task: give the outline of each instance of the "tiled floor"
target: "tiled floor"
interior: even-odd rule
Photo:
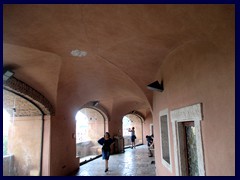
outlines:
[[[155,164],[154,157],[149,157],[148,150],[146,145],[140,145],[142,146],[137,146],[136,149],[127,148],[124,153],[111,155],[109,161],[109,170],[106,174],[105,171],[105,161],[101,157],[87,163],[83,165],[81,165],[79,171],[73,176],[155,176]]]

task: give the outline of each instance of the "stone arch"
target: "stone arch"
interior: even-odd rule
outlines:
[[[95,102],[89,102],[82,106],[78,111],[75,117],[76,123],[76,156],[80,158],[80,165],[81,165],[85,163],[94,159],[101,154],[101,147],[97,142],[99,138],[103,136],[104,132],[106,132],[108,128],[108,119],[109,119],[104,108]]]
[[[4,82],[3,83],[3,89],[4,89],[22,97],[27,100],[33,104],[41,111],[43,115],[55,115],[55,111],[53,107],[49,101],[40,93],[25,83],[19,80],[14,77],[11,77],[11,78]]]
[[[141,115],[143,114],[139,112],[134,110],[134,111],[131,112],[125,115],[125,116],[129,114],[132,114],[138,116],[141,120],[143,124],[145,120],[145,119],[143,115]]]
[[[124,125],[123,126],[123,135],[125,143],[125,147],[127,147],[131,144],[131,140],[130,133],[128,133],[126,128],[136,127],[135,128],[135,132],[137,137],[136,141],[136,145],[144,144],[143,143],[143,124],[145,120],[144,116],[139,112],[134,110],[128,113],[124,116],[123,115],[122,123],[124,124],[124,122],[126,123],[126,119],[123,118],[127,117],[128,118],[127,122],[130,120],[131,120],[130,124],[127,123],[127,126],[130,125],[132,126],[130,127],[126,127],[126,124]]]
[[[108,112],[107,111],[99,102],[100,101],[91,101],[83,105],[80,109],[87,108],[91,108],[97,111],[104,117],[105,121],[110,121],[110,117]]]
[[[13,119],[9,130],[8,137],[9,148],[11,155],[17,157],[13,162],[14,166],[10,168],[14,175],[42,175],[44,166],[49,165],[43,161],[43,152],[44,148],[43,147],[44,142],[43,135],[44,137],[45,120],[48,120],[50,116],[55,114],[54,110],[52,106],[48,100],[41,94],[37,91],[25,83],[19,80],[14,77],[12,77],[6,81],[3,81],[3,107],[9,112]],[[28,167],[25,161],[27,157],[32,164]],[[31,133],[34,133],[34,139],[32,139]],[[39,155],[39,157],[35,155],[36,151]],[[45,118],[45,115],[49,115],[49,116]]]

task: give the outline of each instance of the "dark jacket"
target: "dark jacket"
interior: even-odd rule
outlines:
[[[111,150],[110,146],[113,142],[113,139],[109,138],[108,140],[105,140],[103,136],[102,138],[98,140],[98,143],[102,145],[102,150],[105,151],[109,151],[110,153]]]
[[[153,139],[152,136],[146,136],[147,142],[148,142],[148,146],[149,146],[153,143]]]

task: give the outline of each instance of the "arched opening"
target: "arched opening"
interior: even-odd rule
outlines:
[[[135,129],[136,138],[135,142],[137,146],[138,145],[143,144],[143,122],[142,118],[137,115],[133,114],[129,114],[125,116],[124,116],[122,120],[122,125],[123,131],[122,129],[124,139],[124,143],[125,147],[130,147],[131,145],[131,132],[129,132],[129,128],[130,130],[133,126]]]
[[[97,157],[102,154],[101,153],[101,146],[97,143],[98,139],[102,137],[105,131],[106,127],[105,123],[106,121],[103,114],[99,111],[95,109],[91,108],[82,108],[82,109],[78,111],[75,117],[76,121],[76,156],[81,158],[80,159],[80,164],[84,163]]]
[[[43,114],[32,102],[27,99],[7,90],[3,90],[3,176],[37,176],[41,175],[42,151],[42,143],[43,121]]]
[[[54,108],[50,102],[40,93],[31,87],[27,84],[19,80],[12,76],[8,79],[3,81],[3,108],[9,113],[10,117],[8,132],[7,138],[5,137],[6,150],[4,151],[8,154],[3,157],[3,176],[38,176],[45,175],[45,176],[50,174],[50,163],[49,159],[50,149],[50,124],[51,116],[55,114]],[[7,127],[6,124],[4,129]]]

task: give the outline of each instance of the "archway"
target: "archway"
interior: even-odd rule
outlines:
[[[129,128],[130,128],[134,127],[135,129],[136,138],[135,142],[137,146],[138,145],[143,144],[143,119],[139,116],[135,114],[129,114],[125,116],[124,116],[122,120],[122,125],[123,131],[122,129],[124,139],[124,143],[125,147],[130,147],[131,145],[131,132],[129,132]]]
[[[10,118],[8,118],[9,126],[7,136],[7,140],[5,148],[6,155],[3,159],[3,176],[34,176],[49,175],[50,171],[50,164],[48,155],[50,150],[50,137],[45,136],[45,139],[43,139],[45,133],[50,134],[50,123],[51,115],[55,114],[54,108],[48,100],[44,96],[34,89],[25,83],[19,80],[14,77],[10,77],[9,79],[3,81],[3,107],[9,114]]]
[[[77,112],[75,119],[76,119],[76,156],[80,157],[80,164],[84,163],[101,155],[101,147],[98,143],[97,141],[102,137],[103,137],[106,127],[105,126],[105,121],[106,121],[103,114],[99,111],[95,109],[91,108],[87,107],[89,108],[83,108]]]
[[[4,153],[3,154],[3,176],[37,176],[41,175],[42,144],[43,121],[43,117],[42,113],[36,106],[26,99],[12,92],[3,89],[3,127],[4,131],[3,138],[4,143],[3,146]]]

